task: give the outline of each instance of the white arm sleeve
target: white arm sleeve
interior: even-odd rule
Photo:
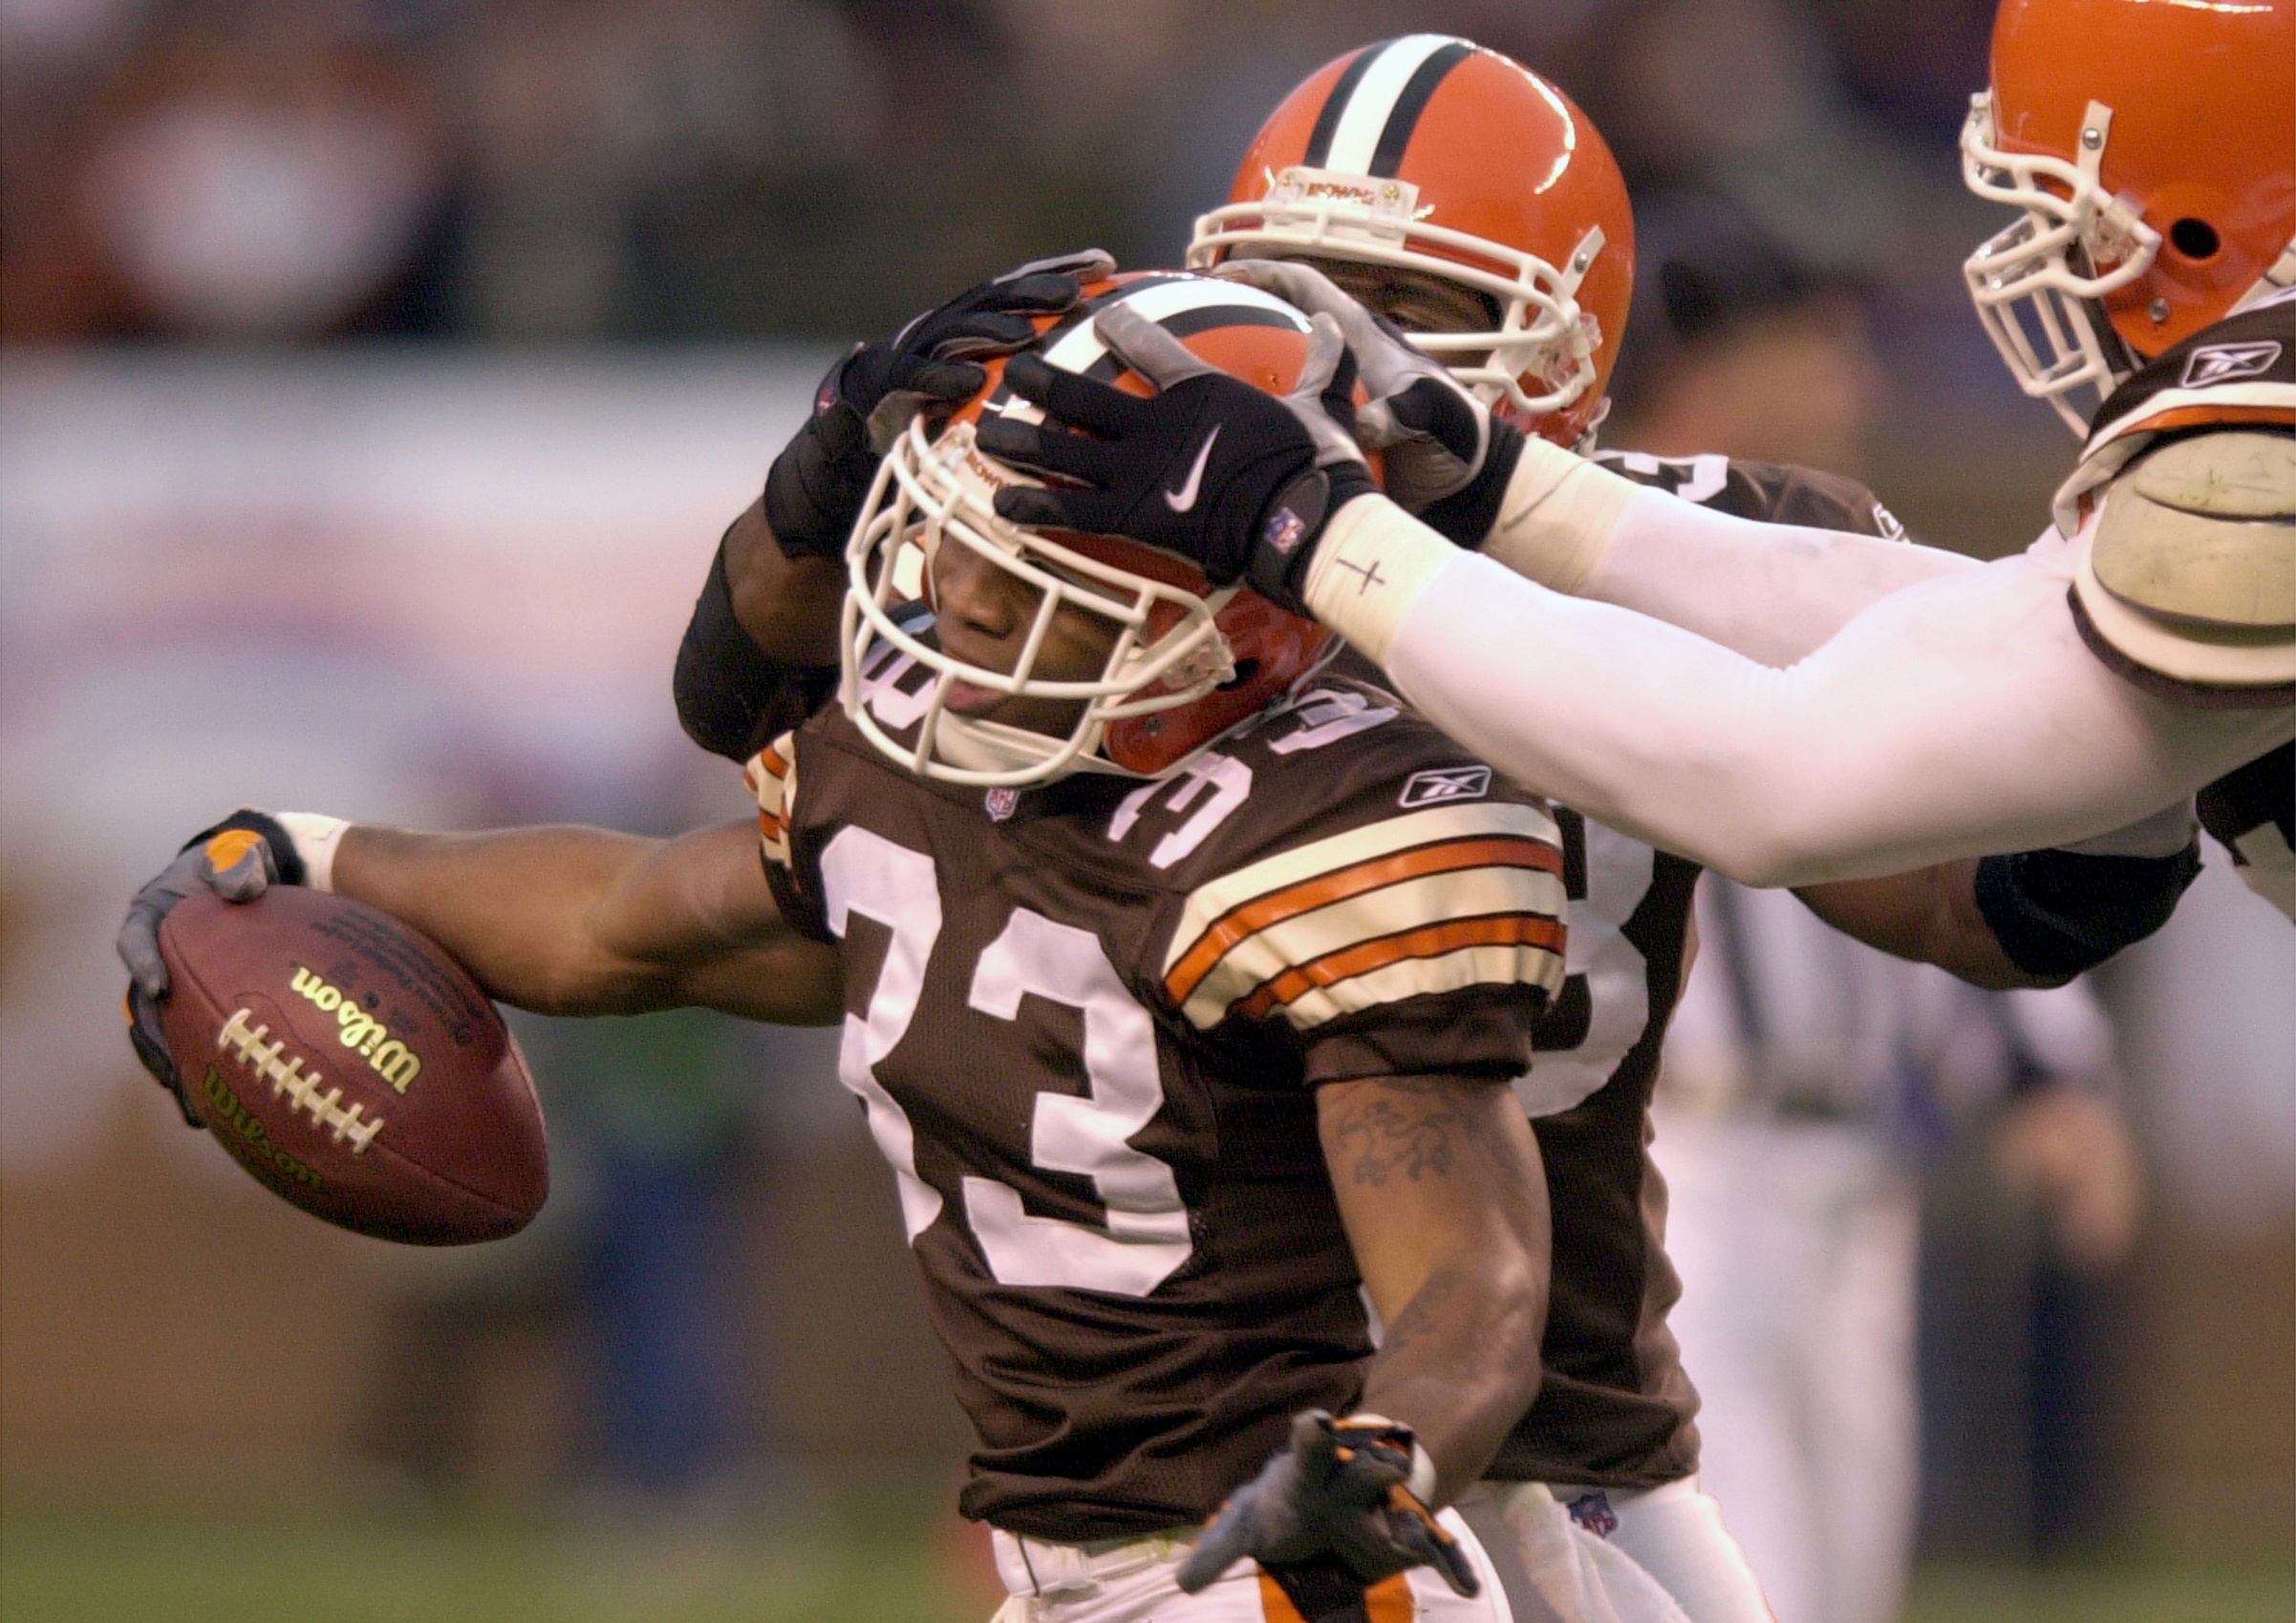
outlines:
[[[1732,516],[1686,497],[1636,482],[1610,467],[1534,438],[1526,439],[1481,552],[1519,575],[1560,592],[1610,603],[1674,624],[1767,664],[1786,666],[1813,651],[1869,604],[1902,587],[1980,566],[1961,555],[1844,531],[1762,523]],[[1718,490],[1727,472],[1727,459],[1702,457],[1695,486],[1711,471]]]
[[[1763,523],[1727,514],[1657,489],[1639,488],[1578,594],[1668,622],[1768,665],[1788,666],[1812,652],[1873,602],[1910,586],[1982,567],[1976,561],[1952,552],[1850,532]]]
[[[2153,699],[2107,671],[2083,645],[2066,602],[2073,545],[2047,538],[2028,553],[1895,591],[1864,610],[1814,654],[1788,670],[1770,669],[1706,639],[1611,605],[1562,598],[1480,556],[1456,552],[1385,503],[1366,499],[1336,516],[1308,589],[1318,613],[1384,665],[1402,692],[1438,725],[1520,782],[1635,837],[1763,886],[1886,874],[1987,853],[2065,844],[2142,819],[2296,734],[2296,709],[2207,712]]]

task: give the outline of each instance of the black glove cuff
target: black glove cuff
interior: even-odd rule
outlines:
[[[1490,441],[1483,466],[1466,487],[1433,503],[1418,515],[1422,522],[1458,546],[1478,551],[1496,523],[1510,481],[1521,458],[1525,440],[1523,431],[1494,416],[1490,421]]]
[[[833,696],[841,676],[840,667],[789,664],[768,657],[740,623],[732,602],[721,543],[680,645],[674,672],[674,694],[679,719],[689,737],[704,749],[736,761],[745,761],[767,742],[801,724]]]
[[[2180,852],[2162,858],[2094,855],[2053,848],[1988,857],[1978,864],[1974,895],[1980,911],[2011,962],[2029,974],[2053,980],[2067,979],[2101,964],[2125,948],[2154,933],[2164,924],[2201,866],[2197,840]]]
[[[1350,501],[1378,492],[1366,467],[1359,462],[1343,461],[1311,470],[1284,487],[1270,505],[1252,545],[1243,584],[1290,612],[1309,617],[1303,591],[1311,560],[1330,518]]]
[[[291,834],[273,817],[250,808],[242,808],[217,823],[194,836],[180,848],[179,855],[204,844],[217,835],[231,830],[250,831],[262,836],[270,850],[279,882],[293,886],[304,886],[308,883],[306,866],[295,846]]]

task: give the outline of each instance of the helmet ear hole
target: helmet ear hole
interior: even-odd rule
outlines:
[[[1253,658],[1238,658],[1234,665],[1234,675],[1229,680],[1220,684],[1218,691],[1231,691],[1244,688],[1255,680],[1258,673],[1260,662]]]
[[[2219,232],[2207,221],[2189,216],[2177,220],[2169,229],[2170,243],[2178,253],[2189,260],[2203,261],[2213,258],[2220,250],[2221,244]]]

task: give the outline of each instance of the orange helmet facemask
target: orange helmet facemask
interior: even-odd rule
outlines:
[[[2088,420],[2070,395],[2090,389],[2092,411],[2135,367],[2296,278],[2296,0],[2003,0],[1994,28],[1990,89],[1976,96],[1961,139],[1964,181],[1978,196],[2022,209],[2019,220],[1980,246],[1963,267],[1980,319],[2027,395],[2047,400],[2079,435]]]
[[[984,415],[1041,420],[1041,410],[1003,387],[1003,358],[989,361],[987,385],[937,431],[914,420],[887,456],[848,546],[848,587],[843,630],[843,706],[871,743],[912,772],[944,781],[995,786],[1041,783],[1079,771],[1161,777],[1268,705],[1320,664],[1332,647],[1331,633],[1243,588],[1213,588],[1194,565],[1126,539],[1020,527],[995,514],[997,490],[1038,481],[979,452],[974,436]],[[1048,328],[1036,347],[1049,364],[1148,394],[1151,387],[1110,356],[1090,325],[1093,315],[1120,299],[1150,316],[1204,359],[1276,394],[1294,387],[1308,352],[1308,319],[1272,296],[1240,285],[1180,273],[1129,273],[1088,288],[1083,306]],[[941,646],[929,618],[939,551],[962,546],[969,564],[1002,571],[1026,589],[1029,625],[1009,671],[964,660]],[[1097,672],[1048,674],[1041,656],[1062,612],[1091,614],[1114,633]],[[1075,707],[1073,726],[1052,734],[957,711],[950,701],[963,688]]]
[[[1187,264],[1201,268],[1234,257],[1317,257],[1417,271],[1470,289],[1498,312],[1493,326],[1478,332],[1411,333],[1412,341],[1516,425],[1569,446],[1598,422],[1618,336],[1623,332],[1632,290],[1634,246],[1630,205],[1618,165],[1595,127],[1556,86],[1503,55],[1449,35],[1415,34],[1365,47],[1325,65],[1286,96],[1246,151],[1229,203],[1198,219]]]

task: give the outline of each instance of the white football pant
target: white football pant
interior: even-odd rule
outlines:
[[[1011,1595],[992,1623],[1301,1623],[1300,1614],[1252,1561],[1237,1562],[1223,1577],[1194,1596],[1180,1592],[1173,1575],[1192,1545],[1169,1534],[1076,1546],[1056,1544],[991,1529],[997,1568]],[[1430,1569],[1416,1569],[1373,1588],[1364,1598],[1368,1623],[1514,1623],[1505,1593],[1484,1549],[1455,1511],[1446,1509],[1439,1518],[1466,1549],[1482,1580],[1482,1592],[1473,1599],[1459,1598]]]
[[[1508,1530],[1520,1567],[1513,1595],[1514,1623],[1775,1623],[1754,1572],[1723,1523],[1718,1504],[1691,1478],[1642,1492],[1489,1481],[1478,1487]]]

